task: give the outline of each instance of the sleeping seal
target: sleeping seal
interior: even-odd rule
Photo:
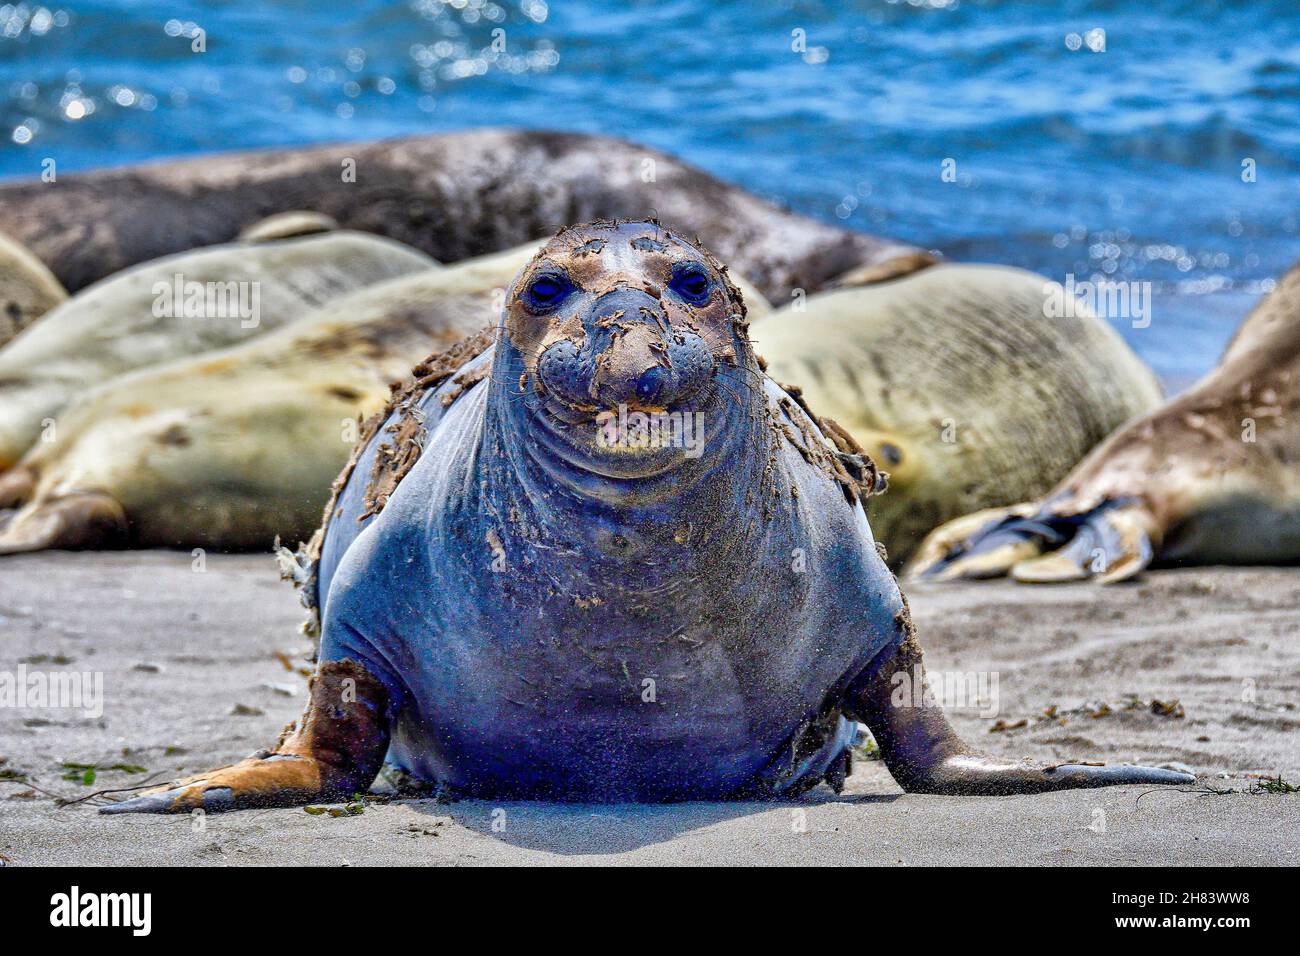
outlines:
[[[876,550],[861,503],[875,470],[832,423],[822,422],[762,373],[748,340],[741,297],[712,256],[653,223],[597,223],[561,232],[516,278],[500,327],[429,363],[345,472],[303,587],[324,612],[320,659],[305,713],[272,750],[104,809],[108,812],[217,810],[312,801],[367,788],[385,759],[410,776],[471,797],[608,801],[663,801],[795,794],[820,782],[843,783],[857,719],[868,723],[894,776],[909,791],[1004,794],[1117,784],[1190,783],[1191,775],[1132,766],[1035,766],[982,755],[957,738],[938,707],[895,706],[890,699],[896,673],[923,678],[921,654],[904,599]]]
[[[390,393],[389,384],[404,378],[418,358],[493,325],[507,286],[540,247],[532,242],[516,249],[380,282],[334,300],[286,327],[246,344],[122,376],[83,395],[62,413],[56,441],[37,443],[9,474],[0,476],[0,509],[17,509],[0,531],[0,555],[49,548],[95,548],[126,544],[138,547],[205,547],[223,550],[267,549],[277,536],[288,541],[306,540],[316,528],[333,479],[346,462],[357,435],[356,420],[382,411]],[[752,286],[742,285],[752,311],[764,314],[769,308]]]
[[[57,279],[43,263],[22,246],[0,233],[0,346],[7,342],[38,318],[67,298],[67,293]]]
[[[42,436],[57,435],[56,420],[63,407],[80,394],[127,372],[251,340],[296,320],[315,306],[374,282],[438,266],[430,257],[393,241],[359,233],[336,233],[262,244],[235,244],[194,251],[153,261],[96,284],[56,307],[0,350],[0,471],[10,467]]]
[[[202,246],[231,241],[244,229],[272,214],[315,212],[347,228],[388,236],[448,263],[543,239],[568,222],[602,217],[654,215],[691,233],[706,236],[733,268],[753,279],[772,302],[789,302],[792,289],[816,290],[843,272],[904,257],[907,262],[934,260],[919,250],[793,214],[664,153],[609,137],[541,131],[485,129],[377,142],[244,152],[67,175],[52,183],[30,181],[0,184],[0,222],[73,290],[137,263]]]
[[[1106,436],[1134,417],[1157,408],[1162,398],[1157,379],[1106,322],[1082,308],[1061,319],[1044,317],[1045,278],[1023,270],[995,265],[938,265],[891,282],[867,275],[868,286],[846,276],[836,290],[809,297],[802,313],[790,305],[753,324],[752,337],[775,380],[799,385],[810,404],[845,427],[889,476],[887,493],[870,499],[869,517],[875,538],[886,546],[891,562],[905,561],[927,533],[949,519],[994,506],[1007,505],[1044,494]]]
[[[1022,582],[1055,582],[1097,577],[1103,584],[1132,578],[1155,560],[1162,564],[1279,564],[1300,561],[1300,268],[1297,264],[1247,317],[1215,369],[1187,392],[1118,431],[1087,457],[1042,501],[970,514],[934,531],[920,549],[907,573],[936,579],[996,577],[1007,573]]]

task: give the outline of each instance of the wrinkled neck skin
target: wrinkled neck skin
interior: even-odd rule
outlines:
[[[754,557],[765,531],[757,489],[790,497],[788,475],[779,467],[764,475],[776,438],[766,423],[763,376],[749,347],[737,336],[737,364],[719,363],[714,379],[688,411],[697,413],[699,452],[694,458],[678,447],[621,452],[591,446],[599,425],[590,416],[571,423],[547,410],[548,399],[529,382],[520,388],[526,361],[503,334],[498,343],[487,399],[477,473],[482,502],[508,502],[518,515],[510,520],[512,536],[522,533],[533,546],[575,550],[589,577],[598,579],[602,564],[618,574],[633,565],[638,572],[659,568],[645,579],[646,587],[661,588],[674,573],[696,580],[711,567],[679,560],[684,552],[709,555],[709,563],[721,566],[732,553]]]

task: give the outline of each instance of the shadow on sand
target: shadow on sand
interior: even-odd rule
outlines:
[[[406,803],[411,809],[429,816],[450,817],[460,826],[515,847],[564,855],[581,855],[622,853],[661,843],[741,817],[771,814],[774,826],[789,828],[806,825],[797,811],[832,803],[857,804],[890,804],[900,795],[894,794],[836,795],[823,786],[797,799],[778,801],[692,802],[665,804],[602,804],[460,800],[448,804],[425,799]]]

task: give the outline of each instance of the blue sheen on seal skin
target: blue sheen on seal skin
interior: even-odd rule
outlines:
[[[318,582],[324,600],[322,660],[358,660],[386,685],[396,721],[388,761],[415,776],[473,795],[655,800],[722,797],[748,790],[780,791],[815,784],[840,757],[854,735],[837,702],[847,684],[900,632],[893,622],[902,603],[872,541],[861,506],[847,506],[843,487],[793,443],[823,441],[810,417],[760,372],[724,275],[699,251],[650,224],[607,226],[600,252],[577,252],[563,233],[516,282],[493,355],[490,375],[443,407],[451,381],[421,399],[427,433],[424,453],[376,517],[358,524],[374,447],[359,461],[326,534]],[[594,416],[621,403],[638,406],[638,388],[651,370],[666,380],[659,412],[699,415],[704,449],[695,459],[674,448],[601,448]],[[551,284],[561,262],[574,286],[561,316],[530,314],[532,276]],[[547,376],[548,359],[558,353],[577,369],[573,379]],[[683,262],[694,280],[680,295],[675,289]],[[633,248],[644,237],[660,248]]]
[[[344,474],[304,584],[309,605],[323,609],[321,654],[304,714],[273,749],[102,809],[109,813],[241,809],[349,795],[370,785],[383,758],[412,777],[469,796],[602,801],[660,801],[793,794],[821,782],[842,785],[856,718],[868,724],[893,777],[908,791],[1002,795],[1120,784],[1188,784],[1194,776],[1152,768],[1014,763],[978,752],[957,738],[937,705],[894,701],[899,680],[925,683],[922,657],[902,595],[874,545],[860,500],[879,476],[832,421],[813,417],[794,391],[768,380],[747,339],[740,295],[711,256],[653,223],[597,223],[560,232],[515,280],[494,341],[481,334],[421,366]]]

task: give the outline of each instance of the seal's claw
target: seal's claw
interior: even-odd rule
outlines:
[[[269,807],[304,802],[326,795],[320,781],[322,768],[313,757],[293,754],[265,753],[224,768],[181,780],[101,810],[106,813],[142,812],[181,813],[199,809],[210,813],[255,807]]]
[[[1118,785],[1167,785],[1182,786],[1195,784],[1197,778],[1191,773],[1141,766],[1102,766],[1067,764],[1042,771],[1047,775],[1060,777],[1060,789],[1069,789]]]
[[[176,797],[182,792],[181,787],[159,793],[144,795],[99,808],[100,814],[145,813],[163,813],[176,812],[175,807]]]
[[[138,812],[143,813],[176,813],[202,809],[207,812],[219,812],[237,808],[233,789],[227,786],[206,786],[206,780],[197,784],[189,784],[142,795],[138,797],[100,808],[100,812],[106,814]]]

